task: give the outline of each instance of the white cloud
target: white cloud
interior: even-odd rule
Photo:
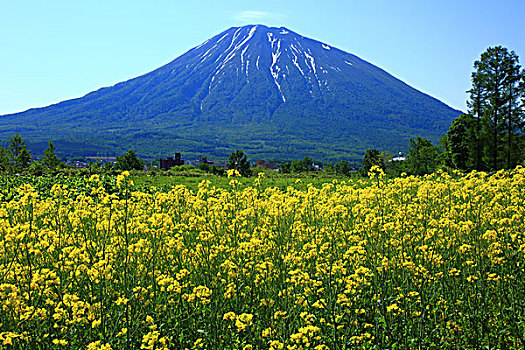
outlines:
[[[254,24],[254,23],[271,22],[281,22],[285,17],[281,14],[273,13],[262,11],[247,10],[236,13],[234,17],[236,21],[241,21],[239,22]]]

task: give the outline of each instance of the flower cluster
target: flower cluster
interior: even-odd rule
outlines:
[[[519,167],[512,172],[456,174],[439,173],[430,176],[389,179],[377,169],[372,169],[373,179],[329,183],[319,186],[297,184],[284,189],[261,186],[262,175],[256,186],[217,188],[205,180],[195,192],[180,184],[167,191],[138,191],[125,173],[116,179],[115,191],[109,194],[96,175],[85,184],[91,188],[78,191],[57,183],[48,194],[39,193],[30,185],[21,186],[16,193],[3,196],[0,202],[0,349],[15,347],[103,349],[172,349],[197,348],[268,349],[401,348],[524,348],[523,325],[525,318],[525,170]]]

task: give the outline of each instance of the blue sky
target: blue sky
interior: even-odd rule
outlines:
[[[296,1],[244,1],[92,0],[88,1],[36,0],[11,1],[0,0],[0,115],[46,105],[83,95],[93,90],[138,76],[167,63],[188,50],[229,27],[250,24],[265,24],[271,26],[284,26],[300,34],[329,44],[354,54],[382,68],[412,86],[458,109],[465,110],[466,90],[470,89],[470,77],[473,63],[488,46],[501,45],[513,50],[525,61],[525,0],[480,1],[468,0],[423,1],[419,0],[317,1],[304,0]]]

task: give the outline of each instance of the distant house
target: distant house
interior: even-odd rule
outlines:
[[[181,159],[181,153],[177,153],[176,152],[175,157],[167,157],[167,159],[160,159],[160,169],[164,169],[169,170],[171,167],[184,165],[184,160]]]
[[[396,157],[395,157],[388,161],[388,162],[405,161],[406,159],[406,158],[402,152],[399,152],[399,155]]]
[[[392,158],[392,160],[389,160],[389,162],[394,161],[392,162],[399,161],[405,161],[406,159],[406,157],[404,156],[400,156],[396,157]]]

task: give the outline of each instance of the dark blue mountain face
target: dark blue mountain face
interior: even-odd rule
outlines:
[[[306,155],[323,160],[359,160],[367,147],[394,152],[406,149],[410,137],[421,136],[436,141],[448,128],[452,120],[460,113],[437,100],[414,89],[380,69],[353,55],[314,40],[303,37],[285,28],[270,28],[259,25],[229,29],[194,48],[163,67],[142,76],[88,94],[81,98],[46,107],[0,117],[0,137],[6,139],[12,132],[22,132],[35,152],[44,147],[49,137],[56,143],[58,153],[70,155],[117,154],[131,147],[144,156],[160,156],[180,151],[189,154],[223,158],[235,149],[242,149],[253,158],[278,159],[298,159]]]

